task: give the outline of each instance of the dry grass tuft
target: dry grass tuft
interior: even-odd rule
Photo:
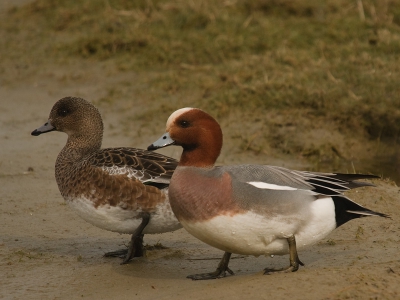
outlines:
[[[103,106],[125,101],[124,110],[136,123],[144,125],[156,117],[162,121],[174,110],[182,106],[199,106],[212,113],[226,125],[227,136],[239,140],[241,151],[251,151],[258,154],[273,151],[320,160],[328,160],[354,157],[345,138],[357,139],[361,142],[375,140],[396,145],[400,129],[400,1],[294,0],[229,0],[225,1],[141,0],[97,0],[81,2],[70,0],[37,0],[30,4],[11,10],[0,25],[2,36],[0,43],[0,74],[9,72],[8,68],[50,61],[61,64],[69,60],[112,64],[118,73],[131,72],[138,74],[135,88],[122,80],[113,86],[101,102]],[[139,102],[144,108],[136,114],[133,110]],[[164,123],[156,121],[158,127]]]

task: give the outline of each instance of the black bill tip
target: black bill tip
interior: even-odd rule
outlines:
[[[30,135],[34,136],[38,136],[44,132],[41,132],[36,129],[30,133],[32,134]]]
[[[153,151],[158,149],[160,148],[153,145],[155,144],[151,144],[151,145],[147,147],[148,152],[149,151]]]

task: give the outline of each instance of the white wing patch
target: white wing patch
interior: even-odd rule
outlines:
[[[255,181],[253,182],[246,182],[249,184],[261,189],[279,190],[298,190],[295,188],[287,186],[283,186],[279,185],[266,183],[264,182]]]

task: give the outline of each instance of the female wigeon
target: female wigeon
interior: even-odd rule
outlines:
[[[67,143],[58,155],[55,166],[55,176],[60,191],[66,202],[86,221],[100,228],[121,233],[132,234],[129,248],[123,250],[106,253],[105,256],[119,256],[124,258],[122,263],[127,263],[131,258],[143,256],[143,234],[149,234],[169,232],[181,228],[171,209],[168,197],[168,188],[171,176],[176,167],[178,162],[172,158],[149,151],[133,148],[111,148],[101,149],[103,130],[103,123],[100,113],[92,104],[81,98],[66,97],[56,102],[51,111],[48,121],[42,126],[32,132],[34,136],[53,131],[65,132],[68,136]]]
[[[279,167],[262,165],[213,166],[222,148],[222,131],[216,120],[202,110],[194,108],[184,108],[176,111],[170,116],[166,124],[166,133],[158,140],[147,148],[153,150],[170,145],[180,145],[183,149],[182,156],[170,182],[169,193],[172,210],[185,229],[197,238],[212,246],[225,251],[224,255],[215,272],[187,276],[195,280],[219,278],[226,276],[226,272],[233,273],[228,267],[229,260],[232,253],[248,255],[277,255],[290,254],[290,264],[288,268],[277,270],[265,269],[264,274],[295,271],[303,264],[298,257],[297,250],[313,244],[325,237],[334,229],[352,219],[367,216],[377,216],[388,217],[387,215],[369,210],[345,197],[342,192],[352,188],[371,185],[367,183],[353,180],[377,177],[370,175],[318,173],[295,171]]]

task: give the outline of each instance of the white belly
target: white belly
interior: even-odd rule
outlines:
[[[328,235],[336,227],[334,201],[329,197],[314,201],[310,206],[309,213],[305,219],[300,216],[293,215],[289,216],[280,215],[271,217],[266,217],[251,211],[243,214],[237,214],[233,216],[223,215],[214,218],[203,222],[181,222],[184,228],[195,237],[212,246],[227,252],[248,255],[280,255],[287,254],[289,250],[287,240],[289,236],[294,235],[296,239],[297,250],[313,244]]]
[[[81,218],[95,226],[110,231],[122,233],[131,234],[135,231],[142,221],[139,210],[134,211],[108,205],[99,206],[95,208],[92,201],[89,200],[84,197],[66,201],[69,205]],[[143,231],[144,234],[162,233],[176,230],[182,227],[176,218],[171,209],[169,202],[159,204],[150,215],[150,221]]]

